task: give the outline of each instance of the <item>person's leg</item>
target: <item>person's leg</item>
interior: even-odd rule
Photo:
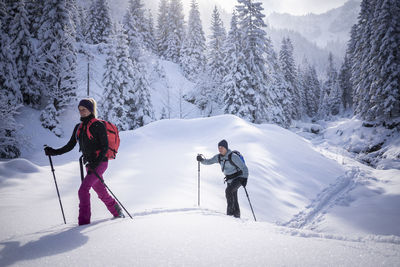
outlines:
[[[118,204],[115,200],[108,192],[106,188],[103,183],[102,183],[98,177],[96,177],[97,181],[94,182],[92,186],[94,190],[97,194],[100,200],[105,204],[107,208],[114,217],[115,217],[119,216],[119,212],[120,208]],[[102,162],[96,169],[97,174],[101,177],[103,178],[103,174],[107,168],[108,166],[108,162]]]
[[[238,188],[242,185],[239,179],[236,179],[232,181],[232,182],[227,184],[227,189],[226,187],[225,193],[227,201],[227,215],[232,215],[236,217],[240,217],[240,210],[238,202],[237,193]]]
[[[93,183],[97,182],[98,178],[92,173],[88,173],[82,182],[78,192],[79,200],[79,211],[78,224],[80,225],[89,224],[90,222],[91,213],[90,202],[90,193],[89,193],[91,186],[92,188]]]

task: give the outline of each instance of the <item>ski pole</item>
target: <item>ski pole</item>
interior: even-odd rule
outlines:
[[[96,176],[102,183],[107,189],[119,204],[129,216],[132,220],[133,219],[129,212],[128,212],[122,204],[118,199],[113,193],[110,189],[105,183],[101,176],[94,170],[91,169],[90,171],[94,171],[93,172]]]
[[[84,177],[83,162],[83,154],[79,159],[80,168],[81,180],[83,183]]]
[[[50,155],[48,155],[51,167],[51,168],[53,175],[54,180],[57,193],[62,213],[64,222],[65,225],[66,223],[66,221],[63,208],[59,192],[58,186],[56,180],[55,171],[53,165],[52,160]]]
[[[200,206],[200,194],[201,196],[200,191],[200,161],[198,161],[198,206]],[[198,156],[203,156],[200,154],[198,154]]]
[[[256,221],[256,217],[251,203],[248,193],[246,187],[244,187],[245,192],[249,202],[253,216],[255,221]]]

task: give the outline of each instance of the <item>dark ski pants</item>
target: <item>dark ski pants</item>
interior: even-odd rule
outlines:
[[[118,216],[118,212],[116,208],[118,205],[116,201],[108,193],[106,188],[103,184],[95,174],[91,172],[89,172],[84,179],[82,183],[78,192],[80,202],[79,207],[79,214],[78,221],[79,225],[89,224],[91,215],[90,198],[90,194],[89,192],[92,187],[98,196],[104,203],[113,216]],[[95,170],[101,178],[108,166],[108,162],[101,162]]]
[[[241,185],[244,178],[237,178],[232,181],[233,182],[228,183],[225,191],[225,195],[227,200],[227,215],[233,216],[237,218],[240,218],[240,210],[238,200],[237,192]]]

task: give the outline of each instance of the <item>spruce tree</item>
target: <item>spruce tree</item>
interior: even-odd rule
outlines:
[[[305,113],[308,117],[312,118],[316,117],[319,109],[319,104],[321,87],[317,75],[316,71],[314,66],[310,65],[307,63],[303,72],[302,73],[302,86],[303,90],[300,94],[303,98],[303,105]]]
[[[284,108],[289,109],[290,113],[290,117],[293,119],[300,119],[302,114],[299,89],[298,88],[298,83],[295,62],[293,56],[293,52],[294,50],[290,38],[286,37],[288,38],[283,38],[282,43],[281,49],[279,55],[279,60],[282,71],[286,82],[288,86],[287,90],[289,99],[288,100],[289,105]]]
[[[117,48],[118,50],[120,54],[118,56],[121,56],[121,50],[126,52],[127,48],[126,46],[125,48],[117,47],[117,44],[124,45],[120,39],[121,37],[116,34],[109,37],[111,37],[106,49],[106,58],[105,71],[103,75],[102,84],[104,88],[103,97],[100,103],[99,108],[99,115],[104,119],[113,123],[122,131],[124,125],[123,121],[126,114],[124,107],[122,92],[122,88],[124,80],[122,79],[131,79],[131,77],[125,77],[121,76],[122,72],[119,71],[119,65],[120,59],[117,57]],[[127,54],[123,54],[122,56],[129,56]]]
[[[61,0],[56,2],[45,2],[43,9],[43,14],[41,26],[38,32],[38,37],[41,44],[39,55],[40,53],[38,64],[42,71],[43,76],[41,77],[42,85],[42,91],[48,99],[47,106],[42,112],[40,118],[43,127],[48,129],[60,137],[63,133],[59,126],[60,120],[60,116],[68,105],[76,101],[76,90],[77,86],[76,75],[76,53],[74,44],[75,40],[75,34],[71,25],[68,11],[65,0]]]
[[[166,0],[160,0],[158,12],[156,31],[156,41],[157,51],[159,56],[164,59],[166,58],[166,53],[168,45],[167,42],[168,35],[169,31],[168,26],[168,1]]]
[[[321,97],[319,109],[319,114],[320,118],[326,119],[330,119],[332,115],[337,115],[343,110],[343,106],[342,102],[343,94],[339,85],[338,80],[338,75],[333,62],[333,56],[331,52],[328,59],[327,78],[322,87],[321,93]]]
[[[36,78],[34,70],[36,65],[35,50],[33,43],[33,39],[29,29],[30,22],[27,11],[25,7],[25,1],[20,0],[17,5],[17,9],[9,27],[10,44],[10,48],[13,53],[13,58],[16,64],[16,71],[18,75],[18,81],[24,104],[37,108],[41,105],[41,92],[38,87],[32,86]]]
[[[372,36],[371,51],[370,51],[373,67],[368,72],[371,77],[371,84],[369,92],[370,101],[368,106],[370,111],[366,119],[376,120],[383,122],[395,119],[400,117],[400,56],[399,52],[400,42],[400,2],[396,0],[378,0],[372,20],[373,27]]]
[[[130,0],[128,9],[123,19],[123,26],[126,34],[128,38],[128,43],[130,55],[132,61],[137,62],[139,61],[142,54],[143,54],[145,33],[146,31],[146,27],[144,13],[144,6],[141,0]]]
[[[227,75],[223,78],[224,102],[225,104],[224,109],[224,113],[233,114],[246,119],[250,119],[248,111],[246,107],[250,104],[246,98],[246,82],[243,77],[248,77],[247,68],[243,68],[245,60],[244,55],[242,52],[241,41],[242,38],[238,27],[237,16],[235,12],[233,12],[231,20],[230,29],[224,47],[225,58],[224,59],[226,67],[228,71]]]
[[[219,88],[224,76],[226,75],[226,70],[224,62],[225,55],[223,50],[224,44],[226,37],[226,32],[218,10],[215,5],[213,12],[211,22],[211,34],[208,39],[210,40],[208,45],[209,49],[208,58],[208,69],[210,76],[216,84],[216,88]]]
[[[284,95],[280,94],[280,89],[285,87],[284,81],[271,43],[264,29],[266,25],[263,20],[265,16],[262,12],[263,8],[261,3],[248,0],[238,0],[239,4],[237,6],[239,26],[242,38],[241,42],[243,55],[245,59],[244,65],[240,67],[248,69],[244,73],[249,76],[243,78],[242,84],[245,88],[246,96],[245,94],[246,101],[251,104],[246,106],[247,112],[245,112],[252,122],[261,123],[267,121],[271,121],[288,124],[287,118],[283,112],[282,102]]]
[[[112,31],[112,23],[110,14],[110,10],[108,5],[107,0],[92,0],[89,10],[88,15],[88,25],[87,32],[88,40],[87,38],[88,43],[93,44],[105,43],[110,35]]]
[[[128,91],[129,97],[129,102],[125,103],[128,107],[128,113],[127,115],[129,119],[131,124],[129,129],[135,129],[143,126],[153,121],[154,119],[154,114],[153,107],[151,102],[150,93],[150,86],[146,76],[145,68],[142,63],[134,62],[133,65],[133,71],[134,75],[133,80],[133,86],[132,91]]]
[[[165,58],[175,63],[179,63],[181,56],[181,49],[183,41],[184,35],[185,37],[184,30],[184,17],[182,4],[181,0],[170,0],[168,8],[168,17],[167,22],[168,28],[168,32],[166,40],[166,45]]]
[[[5,91],[3,87],[0,91],[0,158],[7,159],[16,158],[21,155],[20,146],[21,148],[21,143],[17,135],[18,130],[21,128],[21,125],[17,124],[14,117],[18,114],[18,109],[23,105],[15,104],[15,95],[10,91],[6,90]]]
[[[343,91],[342,100],[343,106],[345,110],[351,109],[353,106],[353,99],[352,101],[353,94],[353,90],[351,82],[351,68],[349,60],[346,54],[339,73],[338,80],[342,93]]]
[[[157,52],[156,39],[155,35],[154,22],[152,13],[150,9],[148,9],[147,13],[147,17],[145,18],[146,24],[145,22],[144,41],[144,45],[147,50],[152,53],[156,53]]]
[[[204,34],[200,17],[200,14],[196,0],[192,0],[186,37],[183,43],[181,54],[180,64],[182,68],[184,75],[190,80],[195,81],[201,73],[205,71],[206,61],[205,53],[206,47],[205,42],[206,42]]]

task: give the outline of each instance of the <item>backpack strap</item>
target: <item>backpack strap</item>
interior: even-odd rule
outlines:
[[[93,118],[87,123],[86,129],[86,133],[89,139],[92,139],[93,137],[93,136],[89,130],[90,126],[95,122],[100,120],[97,120],[99,119]],[[76,139],[78,140],[81,133],[83,127],[83,123],[81,123],[78,128],[76,134]]]
[[[232,159],[232,155],[234,152],[233,151],[228,155],[228,159],[231,164],[236,167],[237,170],[241,170],[240,169],[237,165],[237,163],[236,165]]]

